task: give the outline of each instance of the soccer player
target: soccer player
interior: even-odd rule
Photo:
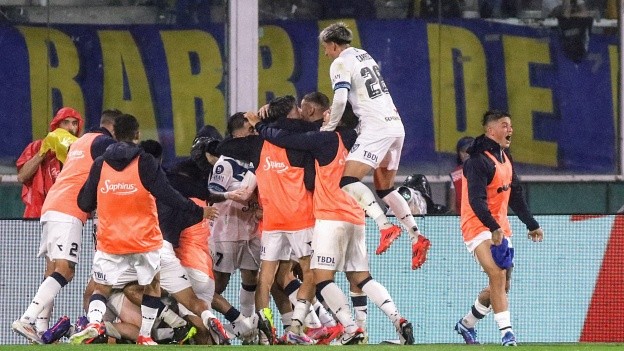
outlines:
[[[28,144],[16,162],[18,172],[17,177],[18,181],[23,184],[21,197],[25,207],[24,218],[40,218],[45,198],[61,171],[62,164],[66,162],[67,151],[70,144],[78,138],[83,128],[83,121],[79,112],[69,107],[60,108],[50,124],[50,131],[44,139],[36,140]]]
[[[403,344],[414,344],[412,324],[402,317],[387,290],[370,276],[366,249],[364,225],[365,221],[363,211],[354,199],[340,189],[338,175],[342,174],[345,163],[346,155],[355,142],[357,137],[354,128],[357,124],[357,117],[347,108],[341,121],[345,125],[336,132],[328,131],[314,131],[301,134],[270,127],[258,120],[257,116],[247,113],[249,120],[256,128],[261,136],[270,142],[284,148],[310,151],[315,160],[315,185],[313,198],[315,222],[312,244],[313,252],[311,265],[317,287],[325,301],[346,330],[340,341],[343,344],[359,344],[365,339],[365,331],[357,326],[352,316],[346,296],[334,282],[335,271],[345,271],[351,284],[362,290],[392,321]]]
[[[479,294],[470,311],[456,323],[455,329],[464,339],[467,344],[478,344],[475,327],[477,322],[493,310],[495,320],[501,333],[503,346],[515,346],[517,342],[512,329],[507,293],[510,287],[511,274],[513,269],[513,250],[511,240],[512,234],[507,214],[508,205],[529,230],[528,238],[535,242],[543,241],[544,232],[529,211],[509,150],[513,129],[510,115],[505,112],[493,110],[485,112],[482,122],[485,133],[477,138],[469,151],[470,157],[464,163],[462,183],[461,228],[463,239],[468,251],[472,253],[488,277],[489,283]]]
[[[103,156],[96,159],[85,183],[78,194],[78,205],[82,211],[89,212],[98,209],[99,222],[97,236],[97,249],[93,261],[93,276],[95,288],[90,300],[88,313],[89,325],[79,333],[72,335],[70,342],[76,344],[86,342],[103,333],[102,317],[106,310],[106,300],[111,295],[112,286],[137,280],[144,290],[141,306],[142,321],[137,344],[154,345],[155,343],[151,337],[151,330],[157,315],[160,301],[160,250],[163,245],[163,237],[159,227],[156,205],[156,199],[164,201],[168,205],[191,213],[198,223],[202,218],[210,218],[217,215],[217,211],[210,207],[201,207],[181,195],[170,186],[160,165],[151,155],[144,152],[135,142],[140,139],[138,122],[134,116],[125,114],[115,118],[114,133],[119,142],[108,147]],[[136,270],[134,276],[122,275],[130,269]]]
[[[351,46],[352,32],[344,23],[334,23],[322,30],[319,36],[325,55],[333,60],[330,69],[330,75],[334,92],[329,120],[322,130],[333,131],[338,124],[348,102],[352,105],[353,111],[360,119],[360,133],[346,160],[346,164],[340,184],[341,188],[355,199],[370,217],[374,219],[381,231],[380,243],[376,251],[378,255],[386,251],[401,234],[401,228],[390,223],[371,190],[360,181],[374,169],[373,177],[377,194],[390,208],[409,233],[412,246],[412,269],[418,269],[424,264],[431,243],[419,230],[407,202],[393,186],[400,159],[405,134],[403,124],[375,60],[365,51]]]
[[[44,202],[42,208],[41,222],[43,227],[39,256],[46,256],[46,264],[45,279],[39,288],[31,303],[20,319],[15,321],[12,325],[13,330],[35,343],[41,343],[38,333],[44,332],[49,326],[49,318],[52,312],[54,299],[61,289],[73,279],[82,246],[82,230],[89,214],[79,209],[77,203],[78,192],[87,178],[89,171],[94,159],[103,154],[107,147],[115,142],[112,132],[115,118],[122,114],[117,110],[107,110],[102,113],[100,121],[100,127],[89,131],[73,143],[65,161],[65,165],[56,182],[50,189]],[[67,117],[62,120],[55,119],[57,124],[63,125],[64,121],[73,122],[79,119],[70,116],[79,116],[76,111],[69,109],[75,113],[70,114],[66,111],[57,115]],[[79,131],[77,123],[73,132]]]
[[[234,311],[230,311],[231,307],[221,296],[227,287],[231,276],[236,270],[240,270],[241,284],[239,297],[240,303],[240,312],[245,316],[251,316],[255,311],[255,303],[254,299],[257,283],[257,278],[260,260],[260,242],[257,212],[259,208],[258,200],[255,189],[247,189],[250,193],[250,198],[244,203],[231,200],[213,204],[219,209],[220,217],[211,222],[211,231],[210,244],[214,258],[214,271],[217,297],[213,300],[213,307],[223,313],[229,321],[234,322],[240,316],[230,316]],[[234,159],[226,156],[220,156],[214,166],[209,185],[210,191],[225,192],[240,189],[244,186],[245,177],[254,177],[252,163]],[[228,120],[227,129],[228,136],[232,138],[240,138],[255,134],[255,130],[246,119],[243,112],[233,114]]]

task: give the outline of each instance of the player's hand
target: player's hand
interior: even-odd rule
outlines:
[[[249,111],[251,112],[245,112],[244,117],[247,119],[251,126],[255,126],[260,120],[259,115],[254,112]]]
[[[543,240],[544,232],[543,234],[543,230],[541,227],[529,232],[528,233],[528,238],[534,242],[542,242]]]
[[[248,200],[253,192],[254,191],[248,191],[250,190],[246,187],[241,187],[241,188],[231,191],[225,193],[225,195],[226,199],[231,200],[238,202],[244,202]]]
[[[207,206],[203,208],[203,218],[210,219],[212,220],[218,217],[219,213],[218,209],[214,207],[210,206]]]
[[[412,270],[419,269],[426,261],[428,252],[431,246],[430,240],[423,235],[419,235],[416,243],[412,245]]]
[[[264,119],[268,118],[269,112],[268,114],[269,108],[269,104],[264,104],[258,111],[258,117],[259,115],[260,119]]]
[[[258,220],[262,220],[263,218],[263,209],[261,208],[257,208],[254,212],[255,218]]]
[[[498,228],[498,229],[492,232],[492,236],[491,241],[492,239],[492,244],[497,246],[501,244],[502,242],[502,240],[505,236],[504,230],[502,228]]]

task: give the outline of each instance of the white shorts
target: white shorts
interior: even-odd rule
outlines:
[[[357,139],[346,159],[348,161],[357,161],[368,165],[375,169],[382,167],[392,170],[398,170],[404,140],[404,136],[394,137],[387,137],[376,135],[368,135],[360,134]]]
[[[312,252],[311,244],[312,240],[313,228],[307,228],[299,231],[263,231],[262,237],[261,239],[262,245],[260,257],[262,261],[287,261],[291,259],[291,249],[296,258],[310,256]]]
[[[181,264],[179,259],[176,256],[172,244],[167,241],[163,241],[163,245],[160,251],[161,262],[160,281],[161,288],[171,294],[177,293],[187,288],[191,288],[191,283],[187,272]]]
[[[365,229],[364,225],[356,225],[348,222],[329,220],[316,220],[312,243],[313,252],[311,262],[311,269],[317,269],[349,272],[364,271],[369,271],[369,265],[365,239]]]
[[[261,245],[260,238],[256,237],[250,240],[213,242],[211,246],[211,254],[213,258],[213,267],[214,271],[233,274],[237,269],[241,269],[255,271],[259,269],[260,255]]]
[[[103,321],[114,322],[121,313],[124,302],[126,299],[125,295],[122,290],[114,289],[113,291],[107,300],[107,308],[106,312],[103,317]]]
[[[38,255],[38,257],[44,256],[52,260],[62,259],[76,263],[79,261],[79,256],[82,245],[82,235],[83,223],[75,217],[56,211],[48,211],[42,216],[41,221],[43,227]]]
[[[160,254],[158,249],[151,252],[121,255],[109,254],[100,251],[96,251],[93,259],[93,277],[95,282],[109,286],[121,286],[134,281],[138,281],[138,284],[144,286],[151,284],[155,276],[160,270]],[[126,271],[135,273],[128,274]]]
[[[188,277],[189,277],[192,288],[196,295],[201,299],[205,301],[210,305],[212,302],[215,290],[215,284],[214,280],[205,273],[199,270],[192,268],[188,267],[184,267]]]
[[[491,240],[492,234],[490,231],[484,231],[480,233],[477,236],[471,240],[467,242],[465,242],[465,244],[467,248],[470,253],[474,254],[474,250],[483,242],[487,240]],[[512,246],[511,237],[506,237],[507,241],[508,239],[508,244],[509,248],[510,248],[514,247]]]

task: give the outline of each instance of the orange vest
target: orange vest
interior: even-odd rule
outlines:
[[[289,163],[286,150],[265,141],[261,152],[259,164],[256,169],[256,174],[260,201],[262,205],[264,215],[263,220],[263,231],[296,231],[312,227],[315,221],[312,209],[312,194],[304,187],[304,168],[294,167]]]
[[[201,271],[207,274],[210,278],[214,280],[213,265],[213,261],[210,253],[208,243],[210,235],[209,219],[204,219],[198,223],[183,230],[180,235],[179,241],[179,245],[175,250],[176,255],[183,266],[193,268]],[[205,202],[195,197],[190,199],[200,206],[206,206]]]
[[[339,183],[345,167],[345,161],[348,151],[344,146],[340,134],[336,133],[338,136],[338,150],[335,158],[328,165],[320,166],[317,160],[315,163],[316,174],[315,183],[315,188],[313,197],[314,203],[314,215],[315,219],[342,221],[352,223],[358,225],[364,225],[365,221],[365,214],[361,207],[357,204],[355,200],[341,189]]]
[[[139,157],[135,157],[126,168],[119,172],[115,170],[104,161],[97,189],[97,198],[99,223],[97,227],[97,250],[107,253],[119,255],[148,252],[162,248],[163,237],[159,227],[155,197],[142,185],[139,175],[138,163]]]
[[[72,144],[61,172],[53,186],[51,188],[43,204],[42,213],[50,210],[56,211],[70,215],[80,220],[84,223],[88,217],[88,213],[83,212],[77,205],[77,201],[78,193],[88,177],[93,161],[91,153],[91,148],[93,141],[102,133],[86,133]]]
[[[495,165],[495,171],[494,176],[490,184],[486,186],[487,200],[487,206],[494,219],[505,232],[509,238],[512,234],[507,214],[510,195],[510,187],[512,179],[512,164],[503,152],[504,163],[500,163],[493,155],[486,151],[485,155],[491,159]],[[464,241],[467,242],[473,239],[482,232],[489,230],[477,217],[469,203],[468,190],[468,183],[464,175],[462,175],[462,181],[464,185],[462,189],[461,224],[461,229]]]

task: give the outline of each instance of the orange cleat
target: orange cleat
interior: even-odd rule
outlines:
[[[380,230],[381,234],[379,245],[376,251],[376,255],[379,255],[385,252],[390,246],[401,234],[401,228],[394,224],[389,227],[385,229]]]

